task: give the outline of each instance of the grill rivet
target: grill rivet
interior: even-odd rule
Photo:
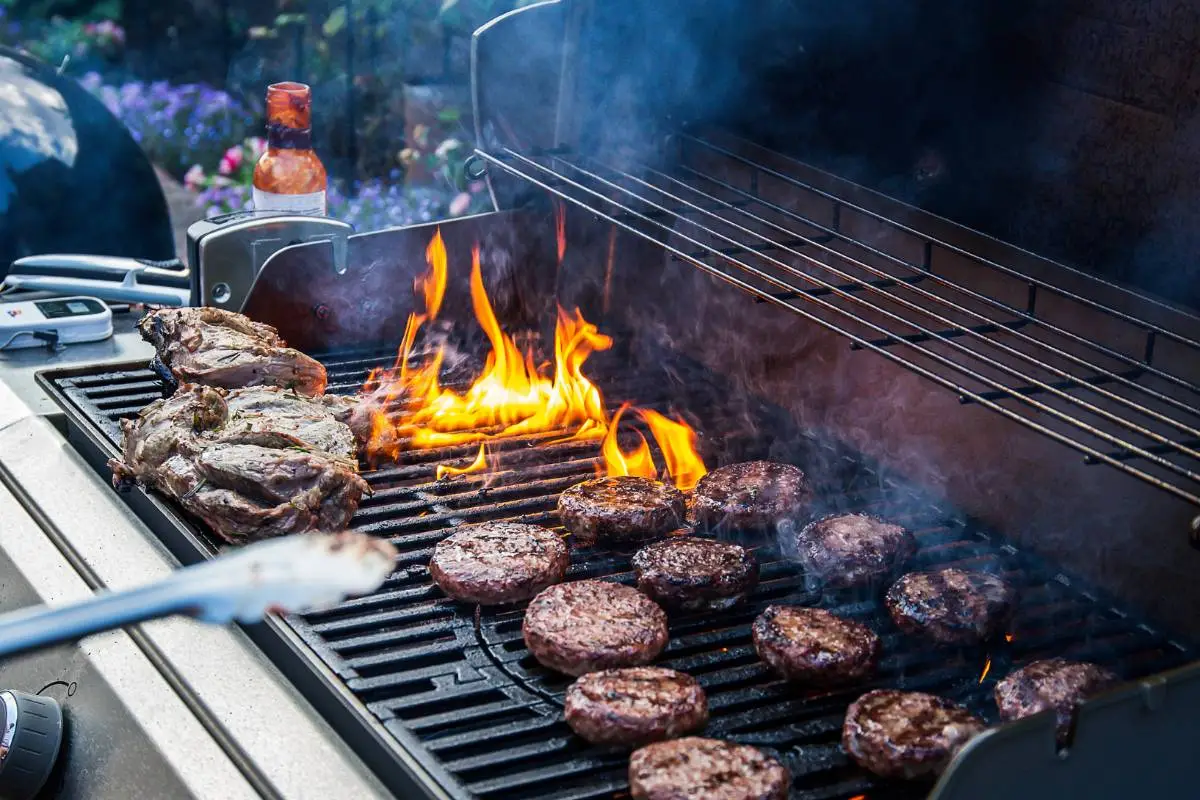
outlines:
[[[318,304],[312,307],[312,312],[316,318],[321,321],[326,321],[330,316],[331,312],[327,305],[323,304]]]

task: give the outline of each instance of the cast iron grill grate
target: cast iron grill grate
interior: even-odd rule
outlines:
[[[1020,588],[1023,597],[1010,642],[978,650],[938,650],[897,632],[874,598],[850,591],[825,596],[808,585],[771,536],[748,536],[762,564],[762,582],[747,606],[722,613],[672,616],[671,642],[659,663],[694,674],[708,691],[712,717],[706,733],[764,747],[784,760],[794,776],[793,798],[918,797],[927,787],[882,783],[855,767],[839,749],[840,726],[846,705],[865,689],[884,686],[930,691],[959,700],[993,722],[992,686],[1015,665],[1056,655],[1099,661],[1131,679],[1184,663],[1192,652],[1036,557],[1017,550],[832,441],[799,430],[772,408],[736,403],[716,378],[691,366],[673,364],[662,373],[598,381],[608,398],[694,413],[699,431],[721,444],[723,462],[752,457],[786,458],[808,469],[828,510],[862,510],[897,519],[915,531],[921,546],[914,568],[953,564],[999,570]],[[354,528],[390,539],[401,551],[396,571],[378,592],[318,614],[287,620],[312,651],[298,654],[327,666],[348,691],[433,774],[449,776],[451,794],[496,798],[610,798],[627,796],[624,753],[589,746],[574,737],[561,719],[562,695],[569,681],[540,667],[523,647],[520,608],[479,611],[450,602],[430,583],[426,565],[433,546],[457,524],[508,518],[553,526],[558,492],[595,472],[595,442],[530,446],[553,436],[506,440],[489,449],[496,473],[438,482],[433,478],[438,462],[470,462],[477,444],[413,453],[402,463],[365,473],[375,492],[354,517]],[[809,692],[776,680],[757,660],[750,642],[750,621],[773,601],[817,605],[864,622],[880,632],[885,647],[879,675],[871,683],[840,692]],[[162,394],[158,379],[146,368],[95,367],[47,373],[42,382],[68,411],[75,433],[91,436],[101,458],[115,453],[120,421]],[[630,583],[629,552],[575,550],[569,579],[604,576]],[[367,353],[327,360],[331,391],[352,393],[382,357]],[[211,553],[215,544],[202,530],[196,533]]]

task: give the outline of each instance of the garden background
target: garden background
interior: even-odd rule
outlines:
[[[190,221],[249,205],[252,168],[264,144],[264,98],[268,83],[295,79],[313,86],[313,143],[330,173],[329,214],[366,230],[456,216],[480,210],[486,203],[482,185],[465,180],[463,164],[470,151],[469,34],[483,22],[528,0],[0,0],[0,43],[19,48],[59,68],[94,94],[124,123],[160,172],[179,239]]]

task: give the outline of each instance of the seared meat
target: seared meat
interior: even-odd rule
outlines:
[[[590,673],[576,680],[567,690],[564,709],[565,719],[574,732],[589,742],[610,745],[635,745],[675,737],[700,729],[706,724],[708,716],[706,696],[698,681],[689,675],[669,669],[654,667],[631,667]]]
[[[323,394],[326,384],[326,372],[321,364],[303,353],[287,347],[275,328],[251,321],[243,315],[209,307],[156,310],[146,315],[138,324],[141,335],[156,348],[156,361],[178,381],[227,388],[267,385],[283,387],[310,396]]]
[[[485,605],[512,603],[530,599],[543,589],[562,580],[569,565],[568,547],[557,534],[539,526],[507,522],[491,522],[461,528],[437,544],[429,568],[434,581],[448,595],[460,601]]]
[[[863,695],[849,707],[844,723],[842,739],[843,748],[859,765],[883,777],[911,779],[940,774],[962,746],[985,729],[985,724],[962,706],[944,698],[924,693],[889,690],[875,690]]]
[[[770,528],[801,514],[812,499],[812,491],[806,476],[800,469],[792,465],[763,461],[755,461],[729,465],[713,471],[702,477],[694,489],[694,512],[697,525],[712,527],[723,526],[735,529]]]
[[[689,610],[728,608],[745,598],[757,583],[758,565],[753,555],[739,545],[688,535],[680,535],[642,547],[633,557],[632,563],[640,590],[667,607]]]
[[[1000,577],[983,572],[947,568],[935,571],[911,573],[904,576],[888,590],[885,601],[892,618],[904,632],[923,634],[940,643],[969,645],[979,643],[1001,633],[1010,620],[1016,602],[1015,591]]]
[[[797,535],[797,548],[800,560],[808,574],[815,576],[828,588],[844,588],[860,585],[868,585],[889,579],[917,549],[915,537],[901,526],[864,514],[847,514],[827,517],[810,523]]]
[[[783,765],[757,748],[709,738],[688,737],[648,745],[634,752],[630,758],[629,779],[631,797],[637,800],[781,800],[787,800],[790,788],[790,775]]]
[[[524,640],[529,650],[540,663],[565,674],[575,676],[604,669],[647,664],[658,656],[668,641],[666,614],[658,605],[637,590],[620,584],[598,580],[583,580],[555,585],[544,590],[533,599],[526,610],[523,625]]]
[[[865,679],[873,672],[880,647],[879,637],[866,626],[839,617],[823,609],[776,605],[770,605],[754,622],[752,628],[753,643],[760,658],[785,678],[820,686],[831,686]]]
[[[1055,658],[1033,662],[1011,674],[997,684],[994,691],[995,700],[1002,719],[1012,721],[1050,709],[1055,710],[1059,738],[1064,737],[1068,732],[1072,713],[1077,706],[1089,697],[1117,683],[1117,676],[1108,670],[1091,663]]]
[[[592,479],[573,486],[560,495],[558,511],[561,522],[574,536],[576,542],[583,546],[590,546],[601,540],[623,540],[649,538],[667,533],[683,524],[685,513],[684,497],[676,488],[660,482],[634,476],[623,476]]]
[[[369,487],[357,473],[353,434],[334,418],[337,406],[326,401],[333,398],[304,398],[281,390],[262,387],[228,392],[215,388],[184,384],[173,397],[149,404],[136,419],[123,421],[122,458],[111,461],[115,483],[134,480],[176,499],[185,509],[205,521],[216,534],[231,542],[310,530],[337,531],[346,525]]]

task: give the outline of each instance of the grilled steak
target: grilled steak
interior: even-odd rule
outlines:
[[[744,599],[757,583],[758,565],[753,555],[739,545],[688,535],[681,535],[647,545],[639,550],[632,559],[639,589],[666,607],[687,610],[711,609],[718,610],[728,608]]]
[[[487,605],[519,602],[530,599],[543,589],[562,580],[569,565],[568,547],[557,534],[539,526],[507,522],[491,522],[461,528],[437,544],[429,568],[434,581],[450,597],[465,602]]]
[[[689,675],[669,669],[654,667],[631,667],[590,673],[576,680],[567,690],[564,708],[566,721],[575,733],[592,743],[611,745],[636,745],[679,736],[700,729],[706,724],[708,716],[706,696],[698,681]]]
[[[985,729],[985,724],[963,707],[947,699],[925,693],[890,690],[875,690],[863,695],[848,708],[843,728],[842,747],[859,765],[883,777],[911,779],[940,774],[962,746]]]
[[[633,588],[602,580],[583,580],[551,586],[537,595],[528,606],[523,623],[524,640],[529,650],[540,663],[565,674],[574,676],[605,669],[648,664],[661,652],[668,640],[666,614],[657,604]]]
[[[122,457],[111,461],[115,484],[132,480],[171,496],[221,537],[232,542],[311,530],[335,531],[345,527],[369,487],[357,473],[352,433],[334,418],[338,409],[324,398],[305,398],[265,387],[229,392],[216,388],[184,384],[173,397],[153,402],[133,420],[123,420]],[[237,408],[248,412],[236,417]]]
[[[648,745],[634,752],[630,758],[629,779],[631,798],[639,800],[786,800],[790,787],[790,775],[782,764],[757,748],[709,738],[688,737]]]
[[[573,486],[560,495],[558,511],[561,522],[574,536],[576,542],[583,546],[590,546],[602,540],[623,540],[649,538],[664,534],[681,526],[685,517],[685,506],[683,494],[672,486],[640,477],[623,476],[592,479]]]
[[[872,584],[889,579],[917,549],[915,537],[903,527],[863,514],[847,514],[827,517],[808,524],[797,536],[797,553],[807,573],[819,579],[825,587],[833,589]]]
[[[806,476],[800,469],[792,465],[763,461],[754,461],[729,465],[713,471],[701,478],[694,490],[694,512],[697,525],[710,527],[725,526],[736,529],[773,527],[802,513],[812,499],[812,491]]]
[[[873,672],[880,647],[879,637],[866,626],[839,617],[822,609],[775,605],[770,605],[752,624],[753,645],[761,659],[785,678],[821,686],[830,686],[865,679]]]
[[[1073,710],[1088,697],[1115,684],[1118,679],[1113,673],[1095,664],[1056,658],[1034,662],[1012,673],[996,685],[994,692],[996,703],[1003,721],[1012,721],[1050,709],[1055,710],[1059,738],[1064,737],[1068,732]]]
[[[900,629],[910,633],[921,633],[943,644],[975,644],[986,640],[1001,632],[1010,620],[1016,600],[1015,592],[1003,579],[989,573],[949,568],[935,571],[910,573],[904,576],[888,590],[885,601],[892,618]]]
[[[138,324],[140,334],[156,348],[156,371],[179,382],[196,383],[225,388],[236,388],[261,385],[279,386],[312,396],[323,394],[326,383],[326,372],[321,364],[303,353],[287,347],[275,328],[251,321],[243,315],[210,307],[157,310],[149,313]]]

